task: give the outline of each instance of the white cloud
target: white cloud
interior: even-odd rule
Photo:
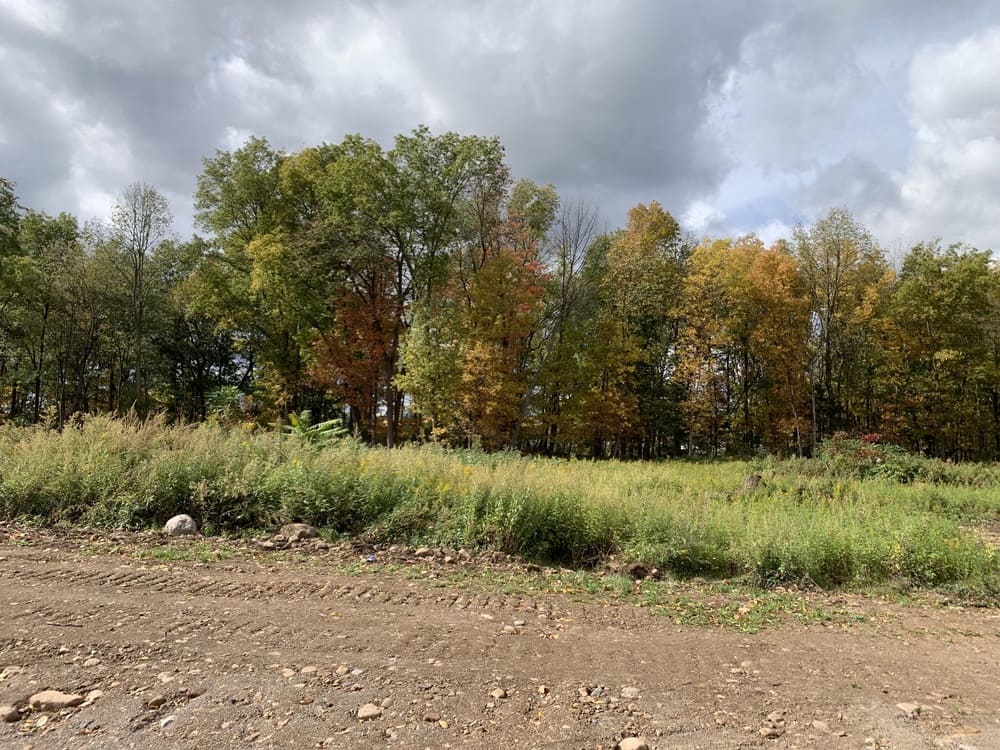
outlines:
[[[718,223],[725,219],[725,214],[713,206],[701,200],[694,200],[688,207],[681,217],[681,223],[685,228],[697,233],[702,232],[711,225]]]
[[[1000,250],[1000,86],[997,82],[997,72],[1000,68],[1000,25],[967,37],[952,45],[936,44],[925,47],[915,56],[910,70],[909,99],[915,138],[908,164],[898,177],[901,205],[883,212],[872,222],[879,236],[908,245],[940,236],[945,243],[965,242],[984,249]]]

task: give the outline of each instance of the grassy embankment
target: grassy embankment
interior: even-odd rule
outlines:
[[[808,461],[627,463],[543,460],[415,447],[391,451],[361,447],[347,440],[320,449],[292,436],[207,426],[169,427],[93,418],[60,434],[39,429],[0,429],[0,517],[107,527],[144,527],[161,524],[174,513],[190,512],[208,533],[262,528],[297,519],[341,533],[398,542],[489,547],[533,558],[584,565],[611,553],[676,574],[747,578],[764,583],[810,579],[823,586],[863,587],[888,583],[905,587],[943,586],[990,597],[1000,596],[1000,561],[995,548],[981,543],[967,527],[1000,518],[1000,470],[993,466],[955,465],[915,458],[886,449],[846,444],[822,458]],[[742,479],[753,471],[764,475],[763,487],[748,493],[741,490]]]

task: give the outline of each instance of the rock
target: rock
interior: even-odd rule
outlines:
[[[469,550],[463,548],[463,549],[458,550],[457,554],[459,559],[463,561],[468,561],[472,559],[473,555]]]
[[[0,722],[9,723],[13,723],[19,721],[20,717],[20,713],[16,707],[8,705],[0,705]]]
[[[650,570],[644,565],[637,562],[626,564],[622,570],[623,574],[627,575],[635,580],[639,580],[644,579],[650,575]]]
[[[901,703],[897,704],[897,708],[901,711],[910,719],[916,719],[920,714],[922,708],[920,704],[906,702],[908,703]]]
[[[265,540],[259,544],[260,548],[266,550],[272,550],[276,549],[277,544],[276,546],[275,542],[269,540]]]
[[[491,691],[490,695],[494,700],[499,701],[507,696],[507,692],[502,688],[497,688]]]
[[[813,720],[811,726],[816,730],[822,733],[830,733],[831,731],[829,725],[825,722],[817,720]]]
[[[509,635],[516,635],[518,631],[514,626],[510,625],[505,625],[502,629],[502,633]]]
[[[160,727],[163,729],[167,728],[173,724],[177,721],[177,715],[169,715],[160,720]]]
[[[414,555],[417,557],[429,557],[433,555],[433,549],[425,547],[420,547],[415,550]]]
[[[23,667],[11,665],[4,668],[0,673],[0,681],[3,681],[18,674],[22,673],[25,671]]]
[[[430,711],[425,713],[423,717],[423,721],[431,723],[436,723],[441,721],[441,716],[439,712]]]
[[[759,730],[759,734],[766,739],[775,739],[782,736],[785,732],[785,726],[784,713],[779,711],[769,713]]]
[[[640,692],[638,688],[634,687],[624,687],[621,691],[621,697],[624,699],[636,699],[640,697]]]
[[[164,527],[163,531],[169,536],[173,537],[187,535],[195,535],[199,534],[197,525],[191,516],[184,514],[179,514],[168,520]]]
[[[362,721],[374,719],[379,717],[382,715],[383,709],[375,704],[367,703],[360,707],[357,712],[357,718]]]
[[[168,700],[166,696],[161,694],[153,696],[150,700],[147,701],[146,705],[149,710],[156,710],[163,706]]]
[[[84,697],[76,694],[69,694],[54,690],[46,690],[35,694],[29,698],[29,705],[36,710],[58,710],[77,706],[84,702]]]
[[[649,750],[649,745],[644,737],[629,737],[627,738],[623,738],[616,746],[616,750]]]
[[[300,674],[312,674],[318,672],[318,667],[310,665],[308,666],[301,667]]]
[[[83,662],[83,667],[88,668],[96,667],[101,663],[100,659],[95,657],[91,657]]]
[[[280,530],[281,535],[290,541],[295,542],[310,539],[318,538],[318,531],[310,525],[302,523],[293,523],[283,525]]]
[[[99,699],[103,697],[104,693],[101,689],[95,689],[90,691],[89,691],[85,697],[85,703],[92,703]]]

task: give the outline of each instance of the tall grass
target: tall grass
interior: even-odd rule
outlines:
[[[79,426],[58,433],[39,429],[0,429],[0,517],[72,522],[105,527],[149,527],[181,512],[192,514],[208,532],[266,527],[285,521],[304,521],[347,535],[413,543],[489,547],[530,557],[574,564],[592,563],[611,553],[682,575],[749,576],[772,582],[809,578],[821,585],[865,585],[893,581],[915,586],[953,585],[989,594],[1000,594],[1000,562],[995,551],[964,529],[970,522],[1000,518],[1000,483],[990,468],[977,479],[970,468],[962,469],[962,481],[872,478],[859,480],[815,461],[739,462],[601,463],[522,458],[515,455],[449,452],[429,446],[392,450],[368,449],[348,440],[320,448],[292,436],[202,425],[169,427],[155,421],[138,424],[92,417]],[[753,470],[765,474],[761,489],[742,492],[742,479]]]

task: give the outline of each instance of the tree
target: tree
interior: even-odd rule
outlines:
[[[714,455],[721,451],[751,453],[762,445],[774,451],[803,453],[803,436],[806,424],[809,300],[795,260],[778,248],[768,250],[752,235],[734,240],[703,241],[693,252],[685,283],[679,369],[687,387],[684,410],[692,444]]]
[[[132,326],[135,400],[136,408],[140,414],[145,414],[148,407],[148,395],[144,367],[144,355],[143,344],[145,318],[149,292],[146,266],[150,256],[157,246],[169,236],[172,219],[166,198],[153,187],[145,183],[132,183],[122,192],[112,212],[111,223],[111,238],[115,245],[122,263],[122,270],[126,278]]]
[[[619,326],[622,342],[632,338],[640,355],[635,364],[635,387],[642,430],[635,437],[628,453],[648,458],[660,456],[679,449],[681,426],[679,407],[682,391],[674,375],[681,295],[687,257],[691,249],[675,219],[656,202],[647,205],[640,204],[630,209],[626,229],[613,235],[607,254],[603,293]]]
[[[916,245],[906,256],[891,298],[887,340],[890,364],[882,380],[886,395],[884,422],[893,437],[913,447],[940,456],[964,458],[993,458],[1000,447],[1000,416],[997,395],[1000,384],[996,339],[998,277],[990,253],[960,246],[941,247],[936,243]]]
[[[877,429],[874,396],[879,355],[875,321],[890,284],[892,276],[881,250],[867,230],[856,222],[846,209],[835,209],[809,229],[798,227],[794,234],[795,253],[807,284],[812,307],[814,360],[811,367],[815,406],[813,423],[817,436],[829,436],[834,430]]]

